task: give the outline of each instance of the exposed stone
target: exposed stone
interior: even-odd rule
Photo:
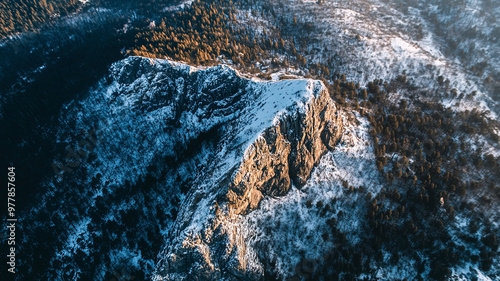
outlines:
[[[320,93],[308,104],[305,112],[296,112],[281,119],[278,124],[267,129],[263,134],[248,150],[239,168],[235,173],[229,186],[226,198],[230,208],[234,209],[236,214],[244,214],[256,208],[264,195],[278,196],[286,194],[290,188],[292,183],[299,187],[303,186],[309,177],[312,170],[326,150],[333,150],[341,135],[342,129],[342,121],[340,115],[325,89],[322,89]]]

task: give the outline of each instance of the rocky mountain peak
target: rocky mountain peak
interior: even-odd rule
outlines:
[[[178,220],[175,229],[176,236],[167,242],[157,274],[172,280],[180,277],[194,274],[202,278],[219,278],[227,274],[223,264],[232,263],[239,264],[231,270],[241,270],[240,274],[245,274],[245,247],[241,242],[239,218],[258,208],[260,200],[266,196],[284,196],[293,184],[298,187],[304,185],[309,177],[313,168],[328,150],[333,150],[342,133],[342,116],[331,99],[327,90],[321,82],[310,80],[290,80],[275,82],[248,82],[246,93],[253,93],[252,102],[248,102],[244,108],[238,109],[242,112],[227,124],[220,135],[219,145],[246,148],[240,153],[235,154],[221,151],[215,159],[209,159],[210,165],[220,167],[204,180],[200,187],[192,188]]]

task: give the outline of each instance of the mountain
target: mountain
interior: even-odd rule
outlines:
[[[34,21],[23,26],[7,26],[0,20],[0,29],[9,36],[0,40],[0,129],[8,134],[0,140],[2,162],[15,169],[16,194],[9,191],[6,196],[16,198],[16,275],[9,274],[19,280],[497,280],[499,276],[500,196],[500,123],[498,119],[498,5],[488,0],[361,0],[351,1],[267,0],[125,1],[58,1],[63,13],[55,16],[48,5],[0,4],[0,10],[33,11]]]
[[[49,185],[40,206],[33,209],[29,228],[23,229],[29,237],[47,226],[40,217],[46,215],[44,208],[64,203],[53,215],[66,222],[56,223],[46,230],[48,235],[58,234],[59,239],[53,241],[54,253],[47,261],[50,265],[61,264],[66,266],[64,272],[50,271],[39,276],[54,278],[99,276],[101,271],[138,254],[143,257],[133,265],[138,268],[152,265],[161,248],[148,245],[154,239],[165,248],[174,243],[182,253],[182,245],[193,241],[209,223],[213,224],[211,231],[217,231],[226,226],[217,221],[248,213],[257,208],[262,197],[286,195],[292,185],[301,186],[305,184],[314,166],[327,151],[334,149],[342,131],[341,116],[322,82],[311,80],[291,80],[276,82],[256,82],[239,77],[235,71],[225,66],[220,66],[201,70],[170,61],[131,57],[112,65],[109,76],[81,101],[67,106],[60,119],[61,129],[57,136],[58,141],[77,145],[69,148],[66,158],[56,159],[54,180]],[[223,251],[245,252],[237,246],[225,246],[222,235],[211,247]],[[202,258],[195,244],[184,259],[190,264]],[[23,242],[36,248],[50,246],[30,238]],[[93,254],[104,251],[111,255],[99,259]],[[189,268],[182,265],[175,265],[185,274]],[[98,261],[102,267],[86,267]],[[137,233],[129,234],[135,228]]]

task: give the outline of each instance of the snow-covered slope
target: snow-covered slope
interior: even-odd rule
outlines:
[[[376,79],[389,81],[403,74],[416,86],[433,91],[436,97],[444,99],[446,104],[460,110],[469,109],[474,106],[492,110],[493,116],[499,113],[498,104],[498,59],[500,53],[499,34],[499,25],[496,19],[500,14],[499,7],[489,1],[450,1],[429,1],[425,0],[391,1],[368,0],[350,1],[327,0],[321,1],[283,0],[270,2],[276,15],[275,19],[262,20],[251,8],[239,14],[239,20],[257,30],[263,29],[272,30],[273,25],[279,27],[284,34],[290,33],[297,37],[296,46],[307,57],[307,61],[325,64],[338,74],[345,74],[348,80],[358,82],[363,85]],[[456,104],[461,98],[453,97],[445,98],[443,93],[448,93],[454,88],[465,96],[474,92],[473,101]],[[262,6],[269,4],[263,0]],[[284,19],[280,15],[287,15]]]

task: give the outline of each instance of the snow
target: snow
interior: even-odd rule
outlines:
[[[218,196],[225,191],[221,183],[229,177],[251,151],[252,145],[266,129],[277,124],[284,116],[304,113],[312,101],[324,88],[322,82],[306,79],[259,82],[236,77],[237,73],[227,66],[200,69],[169,61],[132,57],[116,63],[111,68],[107,82],[103,81],[92,90],[86,98],[66,105],[60,117],[61,129],[58,135],[58,142],[73,143],[80,131],[95,128],[97,132],[97,147],[91,152],[97,160],[82,165],[88,179],[80,184],[87,185],[98,173],[102,175],[101,183],[110,182],[87,191],[91,206],[95,206],[97,198],[105,191],[111,195],[127,181],[132,185],[143,180],[146,175],[158,173],[148,169],[168,157],[174,157],[178,149],[186,146],[200,135],[221,124],[216,143],[203,143],[194,148],[195,155],[185,159],[176,159],[178,166],[157,183],[152,192],[156,195],[156,202],[147,203],[170,211],[168,202],[173,197],[179,198],[181,207],[175,220],[171,220],[158,231],[165,237],[164,251],[159,254],[160,259],[168,259],[176,247],[190,248],[200,252],[209,266],[218,267],[216,254],[209,245],[216,234],[210,233],[212,219],[220,219],[221,231],[228,235],[226,256],[243,264],[248,272],[262,275],[266,264],[275,261],[277,273],[282,277],[289,277],[296,265],[306,259],[321,263],[324,255],[335,246],[332,240],[325,241],[322,235],[329,232],[328,219],[336,218],[338,231],[346,235],[347,244],[354,246],[362,241],[367,232],[366,205],[359,202],[385,189],[375,164],[374,149],[369,133],[370,125],[367,119],[354,112],[344,112],[344,130],[341,141],[334,150],[325,154],[314,169],[306,185],[299,189],[293,186],[285,197],[264,197],[258,209],[245,216],[216,217],[214,207]],[[88,254],[90,236],[87,230],[90,221],[85,210],[74,223],[75,227],[54,256],[71,260],[78,248]],[[391,279],[396,276],[414,277],[414,261],[402,258],[398,265],[378,267],[375,273],[378,277]],[[104,220],[119,221],[119,212],[140,206],[143,213],[149,211],[140,196],[115,203],[103,216]],[[142,260],[142,253],[135,248],[111,249],[112,260],[117,263],[127,258],[135,268],[154,263],[151,259]],[[188,179],[192,189],[187,195],[179,195],[177,178]],[[406,41],[394,39],[391,44],[402,52],[415,47]],[[449,231],[453,234],[467,224],[458,213],[456,226]],[[320,200],[332,209],[323,216],[316,206]],[[233,91],[221,94],[228,86],[234,86]],[[352,187],[353,191],[343,188],[344,181]],[[456,267],[457,276],[462,276],[461,269]],[[305,206],[308,201],[312,202],[312,208]],[[170,278],[181,278],[173,273]],[[161,276],[156,274],[154,278],[160,280]],[[186,107],[179,114],[180,106]],[[136,76],[130,73],[138,69]]]
[[[379,280],[400,280],[401,276],[405,276],[412,278],[416,278],[415,270],[418,266],[414,260],[400,259],[400,261],[397,265],[391,266],[380,267],[375,270],[375,277]],[[390,256],[388,253],[384,259],[387,263]]]
[[[181,10],[192,5],[193,1],[194,0],[188,0],[174,6],[168,6],[163,9],[164,12],[167,12]]]
[[[449,280],[463,281],[470,280],[470,276],[476,276],[478,281],[491,281],[495,280],[487,276],[475,266],[471,264],[467,264],[462,267],[452,269],[452,272]]]
[[[282,116],[286,114],[293,113],[297,110],[301,112],[305,112],[306,106],[319,92],[325,86],[319,81],[298,79],[296,80],[289,80],[274,82],[267,82],[253,83],[250,85],[257,93],[257,97],[254,102],[259,106],[250,107],[243,117],[245,126],[238,135],[238,138],[244,142],[244,146],[248,148],[261,134],[265,129],[277,124]]]
[[[396,53],[401,54],[405,53],[406,52],[413,53],[417,53],[419,50],[411,44],[400,38],[396,38],[398,37],[391,39],[391,43],[392,47]]]
[[[63,246],[63,249],[57,252],[56,255],[60,258],[66,256],[71,256],[76,253],[77,249],[81,249],[88,254],[88,250],[85,244],[81,246],[77,241],[82,238],[82,242],[89,238],[89,232],[86,230],[90,222],[90,218],[84,218],[78,222],[75,227],[74,225],[71,226],[75,229],[71,234],[66,240]]]

